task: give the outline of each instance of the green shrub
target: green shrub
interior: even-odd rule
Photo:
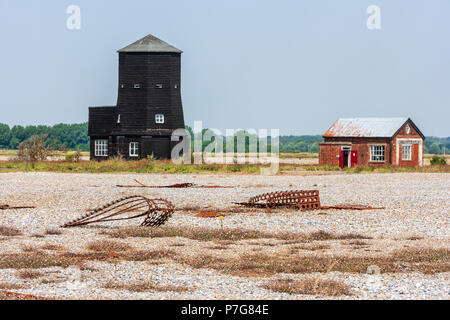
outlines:
[[[447,164],[446,159],[445,157],[440,157],[436,155],[434,155],[430,161],[431,165],[445,165]]]
[[[230,166],[227,166],[227,171],[230,172],[241,172],[243,168],[242,166],[234,165]]]
[[[74,158],[74,155],[72,154],[66,154],[65,156],[65,160],[69,162],[72,162]]]

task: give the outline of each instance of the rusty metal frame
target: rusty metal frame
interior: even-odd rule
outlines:
[[[143,196],[133,195],[121,198],[98,208],[89,210],[85,215],[81,217],[62,225],[62,227],[70,227],[86,225],[91,223],[128,220],[146,216],[145,220],[142,222],[141,226],[159,226],[165,223],[172,215],[175,210],[175,206],[170,202],[164,199],[149,199]]]

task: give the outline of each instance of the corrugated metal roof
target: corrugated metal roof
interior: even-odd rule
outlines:
[[[341,118],[336,121],[327,131],[324,135],[324,137],[392,137],[406,122],[409,118]]]
[[[153,36],[150,34],[145,37],[117,51],[120,52],[161,52],[178,53],[182,53],[182,51]]]

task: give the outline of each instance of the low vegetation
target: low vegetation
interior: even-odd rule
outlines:
[[[218,270],[235,275],[242,276],[268,276],[279,273],[326,273],[331,271],[335,271],[353,273],[366,273],[369,267],[375,265],[379,267],[383,273],[389,272],[393,273],[414,272],[420,272],[430,274],[450,271],[449,249],[414,249],[406,248],[408,249],[399,250],[389,255],[376,257],[356,256],[342,256],[336,257],[324,255],[310,255],[284,254],[280,253],[271,255],[259,253],[255,254],[246,254],[236,258],[231,258],[219,257],[207,254],[200,254],[197,256],[177,256],[176,261],[188,265],[193,268],[204,268]]]
[[[63,256],[47,254],[37,253],[16,253],[12,254],[0,254],[0,269],[35,269],[53,267],[61,267],[66,268],[71,265],[75,265],[77,263],[73,259],[67,258]]]
[[[291,294],[320,295],[323,296],[330,296],[330,297],[346,295],[347,296],[351,295],[351,291],[348,285],[344,283],[333,280],[324,280],[319,278],[317,279],[305,279],[301,280],[285,279],[281,279],[271,280],[265,283],[262,287],[269,290],[277,292],[281,292]]]
[[[272,233],[254,230],[246,230],[234,228],[215,229],[209,228],[196,228],[173,226],[165,226],[157,228],[137,227],[122,228],[104,233],[114,238],[142,237],[149,238],[181,237],[199,241],[204,241],[225,240],[236,241],[254,239],[266,239],[289,240],[304,242],[309,241],[338,240],[353,239],[371,239],[370,237],[357,234],[338,234],[320,231],[309,233],[298,233],[288,232]]]
[[[0,289],[3,290],[17,290],[25,288],[23,287],[25,286],[20,284],[14,283],[4,282],[0,282]]]
[[[41,161],[30,163],[27,169],[31,172],[49,172],[72,173],[112,173],[123,172],[146,173],[161,173],[184,174],[216,173],[225,174],[260,174],[262,168],[268,168],[268,165],[256,164],[232,164],[228,165],[212,164],[204,164],[178,165],[173,163],[169,160],[160,160],[150,161],[145,159],[134,161],[128,161],[117,159],[102,161],[81,161],[77,162],[69,161]],[[0,169],[9,169],[6,171],[25,171],[25,163],[18,161],[2,161],[0,164]],[[296,170],[296,166],[280,164],[280,171],[287,171]]]
[[[352,174],[357,173],[395,173],[414,172],[433,173],[437,173],[441,172],[446,173],[450,172],[450,165],[437,165],[418,167],[408,167],[386,166],[381,167],[365,166],[359,166],[352,168],[345,168],[344,172]],[[326,165],[322,166],[316,165],[312,165],[308,166],[301,166],[303,170],[310,171],[343,171],[338,167],[330,166]]]
[[[431,158],[430,163],[432,165],[446,165],[447,163],[446,158],[444,156],[440,157],[440,156],[435,155]]]
[[[127,284],[119,283],[113,281],[109,281],[103,285],[103,288],[117,290],[125,290],[133,292],[149,292],[147,291],[156,292],[184,292],[192,290],[190,287],[182,286],[162,285],[148,281],[144,281],[136,283]]]
[[[55,228],[48,228],[47,230],[46,228],[45,234],[48,235],[61,235],[63,233],[62,230]]]
[[[130,250],[131,246],[125,243],[117,242],[116,241],[100,240],[101,241],[96,241],[89,243],[87,247],[89,250],[102,252],[103,251],[123,251]]]
[[[15,228],[6,226],[0,225],[0,236],[17,236],[22,234],[23,233],[19,230]]]
[[[43,273],[38,271],[32,270],[22,270],[17,273],[17,276],[22,279],[36,279],[44,275],[43,274]]]

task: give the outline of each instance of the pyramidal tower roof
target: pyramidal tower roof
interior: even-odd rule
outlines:
[[[154,36],[150,34],[141,39],[117,51],[120,52],[152,52],[159,53],[157,52],[166,53],[182,53],[182,51],[174,47]]]

